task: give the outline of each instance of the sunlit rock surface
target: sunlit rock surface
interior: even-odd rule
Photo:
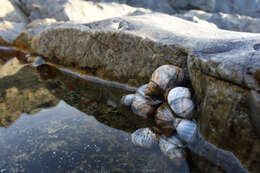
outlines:
[[[70,21],[85,22],[90,22],[94,21],[101,20],[113,17],[118,17],[130,14],[138,10],[139,11],[148,12],[150,11],[142,8],[136,8],[129,6],[125,4],[111,3],[95,3],[90,1],[78,0],[21,0],[16,2],[22,10],[26,13],[31,21],[36,20],[34,19],[54,18],[59,21]]]
[[[215,27],[222,29],[234,31],[258,33],[260,32],[260,19],[258,18],[254,18],[247,16],[242,16],[237,14],[217,13],[208,13],[203,11],[197,10],[189,10],[191,11],[187,11],[180,13],[179,13],[174,16],[178,17],[203,25]]]

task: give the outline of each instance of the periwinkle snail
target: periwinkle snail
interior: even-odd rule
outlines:
[[[178,87],[171,89],[168,94],[167,99],[169,105],[175,114],[180,117],[187,119],[191,119],[194,112],[194,105],[192,100],[191,99],[191,94],[188,88],[182,87]]]
[[[184,78],[184,73],[182,69],[178,67],[171,65],[163,65],[156,69],[152,74],[152,76],[149,83],[148,82],[147,88],[144,93],[149,96],[162,96],[164,92],[165,93],[167,89],[170,89],[182,82]]]
[[[131,134],[131,137],[132,143],[138,146],[146,148],[151,148],[156,145],[158,144],[158,138],[155,133],[154,133],[148,128],[142,128],[135,131],[135,132]]]
[[[122,105],[126,106],[130,106],[133,113],[140,116],[140,117],[147,118],[153,115],[156,109],[161,103],[161,101],[155,98],[153,98],[144,94],[144,90],[146,89],[147,85],[142,85],[142,86],[138,88],[135,94],[130,94],[122,97],[121,102]]]

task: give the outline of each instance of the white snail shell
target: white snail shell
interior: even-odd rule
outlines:
[[[153,73],[146,89],[145,92],[146,95],[161,96],[168,88],[172,88],[180,83],[184,78],[184,73],[181,68],[171,65],[163,65],[156,69]]]
[[[33,64],[31,64],[35,67],[41,66],[42,65],[47,63],[45,61],[42,57],[38,56],[35,60]]]
[[[154,133],[148,128],[142,128],[135,131],[135,132],[131,134],[131,139],[133,144],[141,147],[147,148],[151,148],[156,145],[158,144],[158,138],[155,133]]]
[[[160,138],[159,145],[160,149],[164,155],[165,155],[171,159],[172,160],[179,158],[185,158],[185,154],[184,147],[183,143],[175,136],[172,136],[168,138],[162,137]]]
[[[131,106],[132,103],[134,99],[135,95],[133,94],[130,94],[126,95],[122,97],[120,102],[121,104],[122,105],[127,106]]]
[[[140,95],[136,94],[131,105],[131,110],[132,110],[134,114],[138,115],[144,118],[147,118],[153,114],[154,114],[155,110],[155,107],[152,105],[151,105],[149,101]]]
[[[147,84],[145,84],[143,85],[137,89],[136,94],[136,95],[140,95],[144,97],[149,103],[150,104],[154,106],[159,106],[162,102],[162,101],[156,98],[151,97],[146,95],[145,92],[145,91],[147,88]]]
[[[175,119],[173,116],[171,111],[167,105],[168,104],[163,104],[156,110],[155,117],[156,123],[160,123],[159,124],[161,123],[167,125],[165,124],[172,125]]]
[[[187,143],[191,143],[194,142],[196,135],[196,133],[198,133],[197,125],[193,121],[187,120],[183,120],[181,121],[180,121],[176,128],[177,133],[180,139],[181,139]]]
[[[194,112],[194,107],[195,107],[192,100],[191,99],[191,95],[189,89],[184,87],[177,87],[172,89],[171,89],[168,94],[167,99],[169,105],[173,111],[176,115],[187,119],[191,119]]]

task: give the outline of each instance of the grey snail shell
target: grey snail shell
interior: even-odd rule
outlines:
[[[135,95],[136,94],[130,94],[123,96],[121,99],[120,104],[124,106],[131,106],[132,103],[134,99]]]
[[[191,119],[194,113],[194,109],[195,107],[193,102],[191,99],[191,94],[188,88],[182,87],[178,87],[171,89],[168,94],[167,99],[169,105],[173,111],[176,115],[182,117],[182,118]]]
[[[158,138],[155,133],[154,133],[148,128],[142,128],[137,130],[131,134],[131,139],[133,144],[141,147],[147,148],[151,148],[156,145],[158,144]]]
[[[165,136],[167,134],[173,135],[172,134],[175,128],[173,125],[173,124],[175,120],[170,109],[166,103],[164,103],[156,110],[155,117],[155,121],[158,126],[159,126]]]
[[[146,89],[147,85],[143,85],[136,91],[135,96],[132,102],[131,107],[132,110],[134,114],[138,115],[144,118],[148,118],[149,116],[153,115],[156,109],[162,102],[162,101],[153,98],[144,94],[144,90]]]
[[[171,65],[165,65],[161,66],[154,71],[151,77],[150,81],[147,86],[147,88],[144,93],[149,96],[162,96],[164,92],[168,89],[172,88],[182,82],[184,78],[184,73],[181,68]]]
[[[194,141],[195,139],[196,141],[196,136],[198,132],[197,126],[195,122],[188,120],[182,120],[175,126],[177,126],[176,129],[177,133],[179,138],[189,144],[189,143],[193,143]]]
[[[160,150],[161,150],[163,154],[167,156],[172,160],[178,158],[185,158],[185,151],[183,150],[184,146],[180,140],[176,137],[175,136],[171,136],[170,138],[161,137],[159,143]]]
[[[134,114],[138,115],[144,118],[148,118],[149,116],[153,115],[155,111],[155,107],[151,104],[150,103],[149,101],[142,96],[140,95],[135,95],[133,102],[131,105],[131,110],[132,110]]]

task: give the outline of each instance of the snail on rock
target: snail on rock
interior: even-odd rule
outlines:
[[[156,134],[152,132],[149,128],[142,128],[135,131],[135,132],[131,134],[131,137],[132,143],[138,146],[146,148],[151,148],[156,145],[158,144],[158,139],[159,139],[156,135]]]
[[[163,65],[156,69],[152,74],[152,76],[149,83],[148,82],[147,88],[144,93],[149,96],[161,96],[165,93],[170,89],[176,86],[182,82],[184,78],[184,73],[182,69],[178,67],[171,65]]]
[[[145,95],[144,91],[147,87],[147,85],[145,84],[138,88],[135,94],[130,94],[122,97],[121,102],[122,105],[127,106],[131,106],[131,109],[135,114],[140,116],[144,118],[147,118],[154,114],[154,113],[156,109],[162,102],[156,98],[153,98],[149,96]]]
[[[177,87],[172,89],[171,89],[168,94],[167,99],[168,103],[172,110],[177,116],[187,119],[191,119],[193,115],[195,106],[194,105],[192,100],[191,99],[191,94],[188,88],[182,87]]]

